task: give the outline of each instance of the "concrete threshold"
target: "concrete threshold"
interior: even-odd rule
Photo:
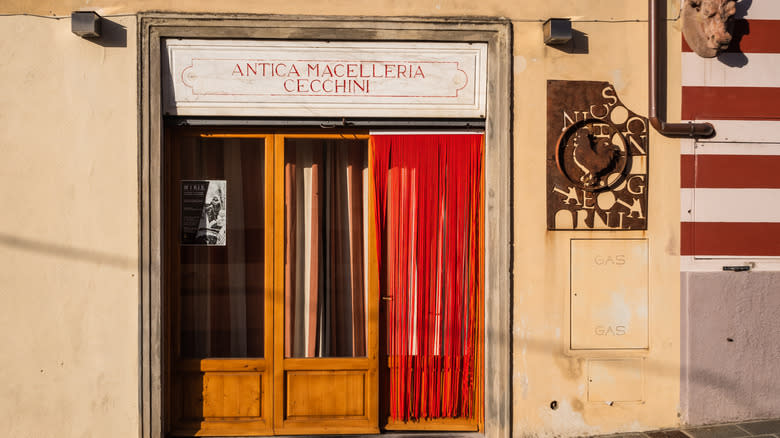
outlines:
[[[677,429],[667,429],[643,432],[637,432],[607,435],[599,435],[598,438],[745,438],[749,437],[772,438],[780,438],[780,418],[775,419],[755,420],[742,422],[692,427],[685,427]]]

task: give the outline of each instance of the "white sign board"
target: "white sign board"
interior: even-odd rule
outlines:
[[[164,43],[164,110],[166,114],[207,116],[382,117],[455,117],[484,118],[486,113],[487,44],[481,43],[353,42],[229,40],[194,40],[166,39]]]

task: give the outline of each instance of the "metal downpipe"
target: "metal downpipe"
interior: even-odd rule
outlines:
[[[661,134],[668,137],[680,137],[703,138],[710,137],[715,134],[714,126],[710,123],[702,122],[696,123],[692,122],[684,123],[668,123],[661,119],[658,114],[658,97],[659,53],[658,31],[659,23],[658,16],[660,15],[659,6],[659,0],[649,0],[648,23],[649,35],[649,120],[651,125]]]

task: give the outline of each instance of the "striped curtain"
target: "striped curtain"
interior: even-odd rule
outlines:
[[[387,303],[387,352],[390,363],[390,415],[392,420],[405,421],[427,418],[472,418],[474,414],[479,342],[482,263],[482,135],[378,135],[371,138],[376,206],[377,249],[380,274],[380,292]]]

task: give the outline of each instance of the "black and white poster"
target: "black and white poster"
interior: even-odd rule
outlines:
[[[226,246],[226,223],[227,219],[226,206],[226,180],[186,180],[181,182],[181,244],[188,245]]]

